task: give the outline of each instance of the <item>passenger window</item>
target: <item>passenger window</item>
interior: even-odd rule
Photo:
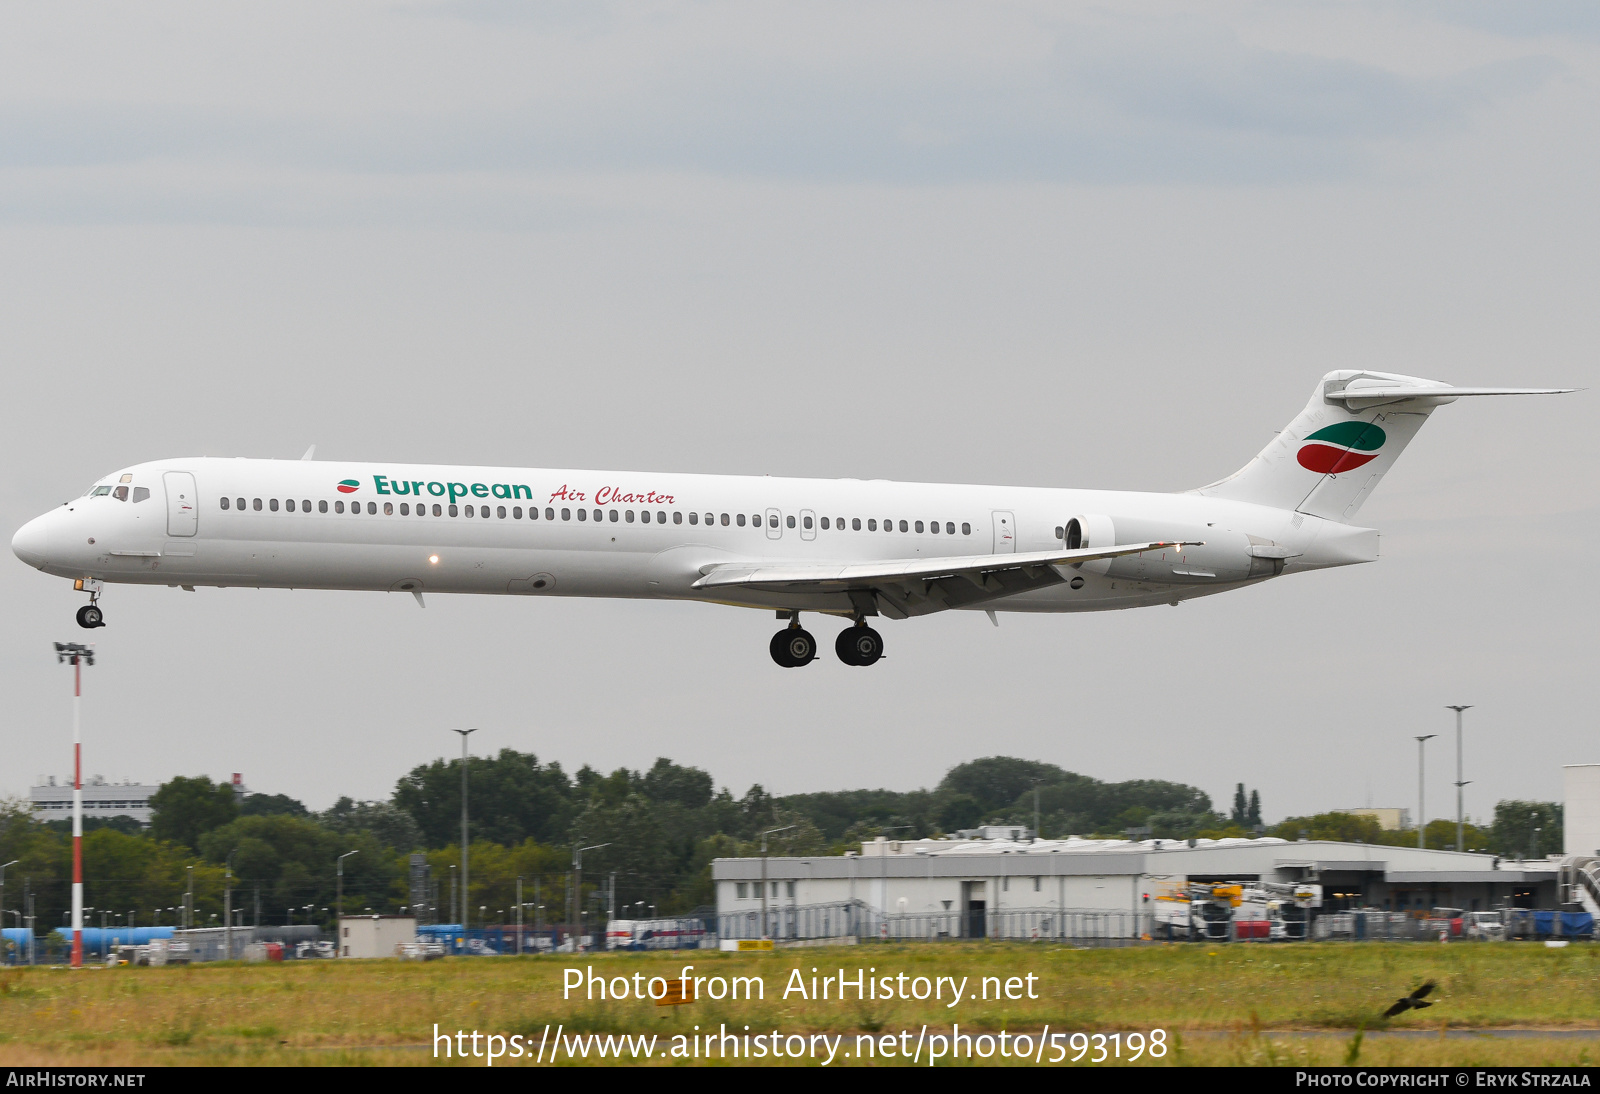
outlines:
[[[577,512],[577,519],[580,521],[587,521],[588,511],[580,508]]]
[[[546,508],[545,513],[545,519],[550,520],[554,520],[554,512],[553,508]],[[563,508],[561,519],[566,520],[568,519],[568,510]]]
[[[143,487],[134,487],[132,499],[134,503],[138,503],[148,499],[150,495],[150,489]]]
[[[796,521],[794,516],[788,516],[786,519],[786,526],[790,529],[794,529],[796,526]],[[776,523],[776,517],[771,518],[771,523]]]
[[[867,522],[868,531],[877,531],[877,520],[869,518]]]
[[[722,526],[728,526],[730,523],[730,519],[729,514],[723,513],[721,516],[720,522]],[[742,524],[742,517],[741,522]]]
[[[628,523],[633,523],[635,519],[635,514],[632,509],[625,511],[624,515]],[[614,523],[618,518],[616,510],[612,510],[611,518]]]
[[[680,526],[683,522],[683,515],[681,511],[674,511],[673,516],[673,523]]]
[[[285,499],[285,511],[292,512],[296,511],[296,502],[292,499]]]
[[[1057,540],[1065,540],[1065,529],[1061,526],[1056,526],[1054,529],[1054,535]]]
[[[383,509],[384,515],[394,515],[394,507],[392,502],[384,502]]]
[[[861,522],[860,518],[852,518],[851,524],[852,530],[858,531],[861,530]]]
[[[432,506],[432,516],[438,517],[442,515],[442,506],[438,503],[434,503]]]
[[[522,507],[517,506],[512,508],[512,515],[513,519],[521,519],[523,515]],[[504,516],[503,507],[500,511],[500,515]]]
[[[931,533],[936,534],[940,532],[940,522],[936,521],[932,521],[929,525],[929,529]]]
[[[971,535],[971,525],[967,522],[963,522],[961,526],[961,531],[963,535]]]
[[[277,512],[279,509],[279,503],[278,499],[269,499],[268,504],[270,511]]]
[[[307,499],[301,501],[301,507],[303,512],[308,513],[312,512],[311,502]]]
[[[220,508],[224,510],[229,510],[231,502],[229,498],[225,497],[220,499]]]
[[[571,517],[570,509],[564,508],[561,511],[561,519],[564,521],[568,521]]]
[[[691,512],[688,517],[689,525],[699,525],[699,516],[698,512]]]
[[[341,500],[336,500],[334,504],[334,512],[341,514],[345,512],[345,503]],[[255,508],[259,509],[260,505],[259,500],[256,501]]]
[[[762,516],[761,514],[756,514],[752,516],[752,523],[754,527],[761,527],[763,523]],[[776,526],[775,519],[774,517],[774,526]]]
[[[746,524],[746,519],[745,514],[741,513],[736,515],[736,522],[739,527],[744,527]]]
[[[829,530],[830,526],[829,518],[823,516],[820,520],[820,526],[822,530]],[[810,528],[810,519],[808,516],[805,520],[806,527]]]
[[[318,512],[325,514],[328,512],[328,504],[326,500],[319,500],[318,505]]]
[[[640,513],[640,519],[642,523],[650,523],[651,519],[651,513],[647,510],[642,510]]]
[[[953,522],[946,522],[945,526],[946,534],[955,535],[955,527]]]
[[[899,530],[903,533],[908,532],[908,525],[906,520],[900,520],[899,523]]]
[[[454,504],[450,504],[448,507],[448,514],[450,517],[454,517],[458,516],[458,507]]]
[[[369,515],[376,515],[377,511],[377,507],[375,502],[367,502],[367,511]]]
[[[408,503],[400,503],[399,509],[400,515],[410,516],[410,508]]]
[[[914,527],[915,533],[922,534],[924,531],[924,525],[922,521],[916,521]],[[903,532],[905,529],[905,522],[901,521],[901,526]]]
[[[246,503],[245,499],[241,497],[236,499],[236,508],[242,511],[246,508]]]
[[[113,491],[113,496],[120,501],[127,502],[129,495],[129,488],[124,485],[119,485]]]
[[[464,515],[469,518],[475,516],[474,506],[469,504],[469,505],[464,506]]]

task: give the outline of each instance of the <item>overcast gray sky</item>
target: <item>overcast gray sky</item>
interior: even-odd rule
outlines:
[[[0,10],[0,374],[5,378],[0,513],[7,533],[123,463],[189,454],[401,460],[1181,490],[1232,472],[1293,416],[1325,370],[1364,366],[1470,384],[1600,385],[1600,11],[1587,3],[1056,3],[477,3],[53,3]],[[1561,764],[1596,761],[1596,581],[1584,555],[1600,538],[1593,394],[1456,404],[1438,412],[1361,514],[1383,532],[1383,561],[1188,603],[1097,616],[1005,617],[960,613],[885,625],[888,657],[872,670],[773,667],[767,614],[707,606],[594,601],[361,594],[112,587],[85,703],[86,770],[142,780],[241,771],[252,788],[327,806],[338,794],[382,798],[407,769],[456,748],[452,727],[481,726],[474,749],[520,748],[569,766],[646,766],[659,754],[704,767],[736,792],[932,786],[950,765],[994,752],[1042,759],[1107,780],[1157,776],[1201,785],[1222,803],[1239,780],[1260,788],[1267,817],[1361,804],[1415,805],[1415,733],[1433,732],[1429,814],[1453,812],[1449,703],[1468,702],[1468,813],[1508,797],[1559,797]],[[8,556],[0,570],[5,795],[70,767],[70,680],[49,642],[85,637],[71,621],[81,596]]]

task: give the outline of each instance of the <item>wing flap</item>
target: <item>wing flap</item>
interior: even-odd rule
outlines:
[[[989,577],[1000,573],[1037,571],[1040,578],[1050,575],[1045,585],[1061,579],[1056,567],[1183,546],[1199,546],[1197,542],[1159,541],[1095,549],[1057,550],[1027,553],[889,560],[865,563],[839,563],[715,564],[704,568],[702,577],[691,585],[695,589],[738,587],[786,588],[825,591],[874,588],[881,585],[961,579],[997,595],[1010,590],[990,589]]]

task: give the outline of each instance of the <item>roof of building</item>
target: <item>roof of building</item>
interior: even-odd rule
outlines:
[[[1033,841],[928,839],[896,841],[880,839],[863,844],[860,855],[768,857],[765,876],[773,879],[875,877],[1047,875],[1162,875],[1201,876],[1286,874],[1313,871],[1320,875],[1344,873],[1380,874],[1393,880],[1420,881],[1468,880],[1512,883],[1548,879],[1557,870],[1554,862],[1503,864],[1495,855],[1336,841],[1294,841],[1267,837],[1211,840],[1104,840],[1075,838]],[[747,880],[761,877],[761,858],[719,858],[713,861],[713,880]]]

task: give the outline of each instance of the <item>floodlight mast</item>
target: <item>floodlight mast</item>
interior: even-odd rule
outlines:
[[[94,665],[94,652],[92,646],[76,643],[53,643],[59,663],[70,663],[74,669],[73,729],[74,759],[73,804],[73,879],[71,895],[71,922],[72,938],[70,966],[81,969],[83,961],[82,931],[83,903],[82,848],[81,719],[81,668],[84,663]]]
[[[469,908],[467,883],[468,875],[468,738],[477,728],[451,730],[462,736],[461,838],[461,906],[463,931],[469,928],[468,915]]]
[[[768,839],[770,835],[796,828],[798,824],[791,824],[762,832],[761,853],[762,939],[770,938],[768,920],[768,890],[767,867]]]
[[[1464,830],[1463,789],[1467,782],[1463,780],[1462,759],[1462,714],[1467,709],[1471,709],[1472,704],[1465,705],[1447,705],[1446,709],[1450,709],[1456,712],[1457,778],[1455,784],[1457,791],[1457,834],[1456,849],[1459,853],[1464,850]]]
[[[1425,848],[1425,816],[1424,805],[1425,801],[1424,790],[1424,749],[1426,741],[1433,738],[1437,734],[1429,734],[1415,737],[1419,745],[1419,771],[1418,844],[1419,848]]]

